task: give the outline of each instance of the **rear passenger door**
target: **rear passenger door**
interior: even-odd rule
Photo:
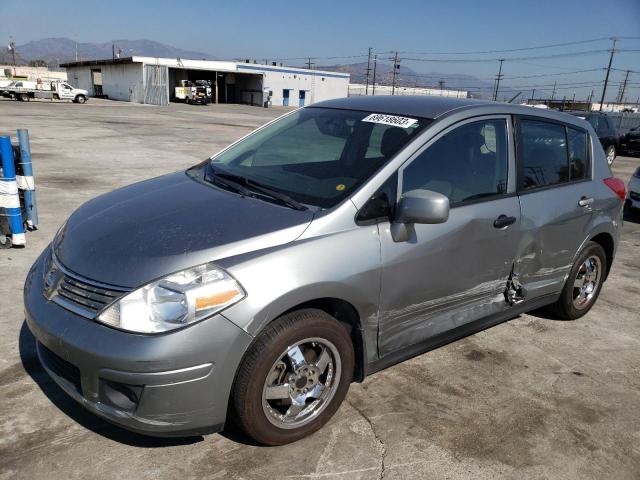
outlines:
[[[591,195],[591,158],[588,132],[578,128],[538,117],[521,117],[516,117],[516,132],[518,175],[518,192],[521,209],[521,225],[522,237],[514,270],[521,284],[526,288],[526,300],[547,295],[555,295],[561,291],[566,276],[571,268],[578,248],[586,237],[593,212],[593,199]]]

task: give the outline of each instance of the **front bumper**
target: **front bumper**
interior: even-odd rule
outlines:
[[[86,408],[100,416],[129,430],[156,436],[175,436],[207,433],[220,430],[225,422],[229,396],[236,370],[252,337],[222,316],[218,315],[178,331],[157,335],[139,335],[116,330],[79,316],[47,300],[43,295],[43,254],[36,262],[27,276],[24,293],[26,322],[37,340],[38,356],[45,370],[62,389]]]

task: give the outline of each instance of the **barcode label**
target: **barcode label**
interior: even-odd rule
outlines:
[[[406,128],[410,127],[419,121],[411,118],[384,114],[372,114],[361,120],[364,122],[376,123]]]

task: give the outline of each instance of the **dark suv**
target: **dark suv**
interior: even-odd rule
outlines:
[[[612,165],[619,149],[619,142],[620,138],[611,118],[604,113],[600,112],[579,112],[566,112],[584,119],[592,125],[600,141],[605,152],[608,164]]]

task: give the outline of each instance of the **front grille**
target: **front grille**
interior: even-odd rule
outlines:
[[[125,288],[107,285],[87,279],[67,270],[53,255],[44,276],[45,291],[44,295],[53,302],[84,317],[92,319],[109,304],[129,291]]]
[[[64,272],[57,288],[57,295],[62,298],[90,311],[95,314],[121,295],[122,291],[113,290],[91,284],[70,276]]]
[[[37,346],[40,358],[45,367],[51,371],[56,375],[64,379],[68,382],[82,395],[81,379],[80,370],[74,365],[58,356],[38,341]]]

